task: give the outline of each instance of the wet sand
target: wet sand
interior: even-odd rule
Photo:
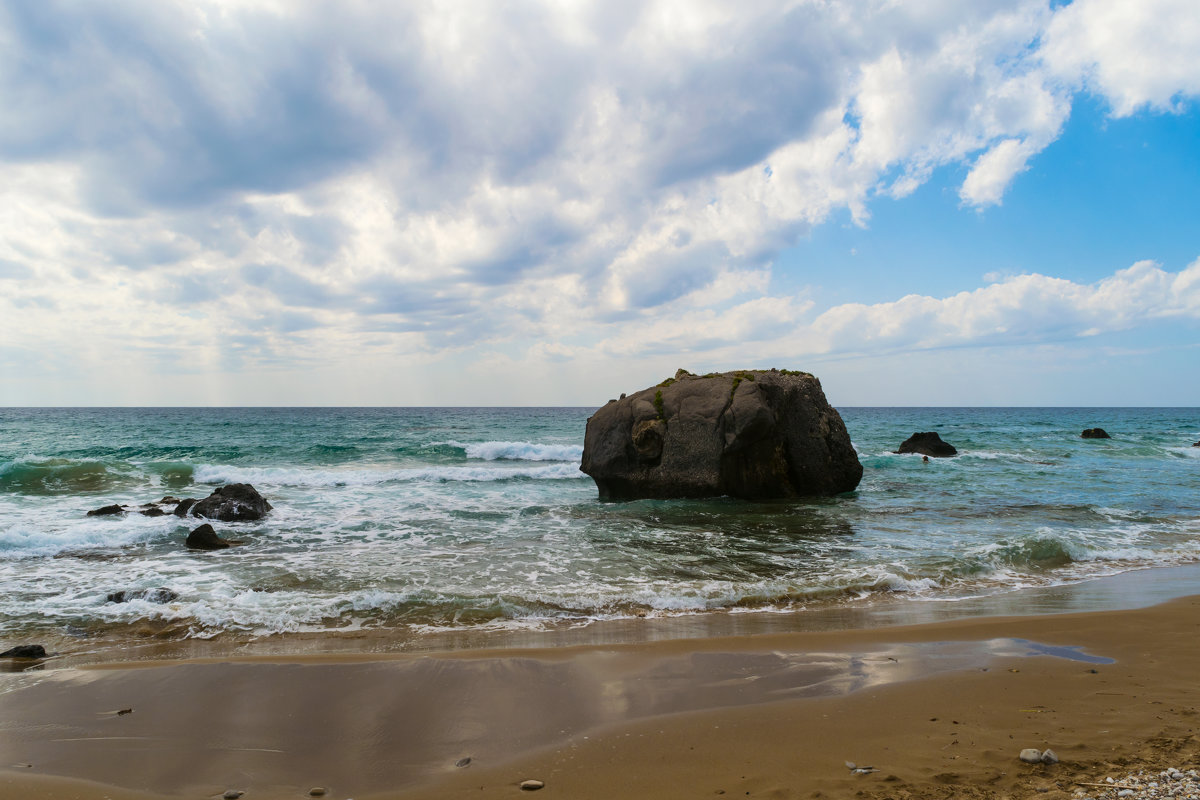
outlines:
[[[1195,734],[1200,668],[1200,596],[1130,610],[960,619],[914,625],[517,649],[467,650],[433,654],[282,654],[73,667],[0,675],[0,796],[43,798],[213,797],[234,788],[247,798],[306,797],[311,786],[327,787],[330,798],[515,797],[524,778],[546,781],[538,796],[597,798],[617,795],[655,797],[1069,797],[1077,781],[1093,781],[1138,766],[1190,768],[1200,760]],[[1063,762],[1054,766],[1021,764],[1016,755],[1025,747],[1054,748]],[[851,773],[846,761],[879,768],[868,776]]]

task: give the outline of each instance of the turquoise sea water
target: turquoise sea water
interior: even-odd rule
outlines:
[[[952,600],[1200,560],[1200,446],[1200,409],[854,408],[840,410],[866,470],[858,491],[834,498],[784,503],[752,503],[730,500],[599,503],[593,482],[578,470],[588,409],[400,409],[0,409],[0,639],[151,631],[165,637],[212,637],[227,631],[258,634],[334,629],[393,628],[415,636],[446,629],[527,628],[627,617],[764,610],[798,612],[832,604],[868,603],[884,595],[920,602]],[[262,522],[215,524],[220,534],[246,543],[219,553],[189,552],[182,541],[196,520],[138,515],[88,518],[85,511],[110,503],[141,504],[167,495],[201,497],[225,482],[252,482],[276,507]],[[911,432],[935,430],[960,449],[960,457],[928,462],[891,453]],[[110,592],[160,587],[179,594],[169,603],[106,601]],[[1082,440],[1078,432],[1094,425],[1108,429],[1112,440]]]

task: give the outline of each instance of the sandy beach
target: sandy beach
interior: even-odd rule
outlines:
[[[218,797],[232,789],[248,799],[306,797],[315,786],[338,798],[514,797],[524,779],[545,781],[539,796],[598,798],[620,794],[651,797],[1068,797],[1082,785],[1142,767],[1187,769],[1197,763],[1195,675],[1200,671],[1200,595],[1143,608],[1095,612],[983,617],[851,630],[785,632],[619,644],[464,650],[417,654],[314,653],[309,643],[286,653],[93,664],[3,674],[0,786],[5,797],[62,798]],[[1052,748],[1062,760],[1054,766],[1022,764],[1016,756],[1026,747]],[[845,762],[877,768],[869,774],[852,773]]]

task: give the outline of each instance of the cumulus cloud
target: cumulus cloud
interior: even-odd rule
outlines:
[[[76,2],[0,0],[0,271],[12,347],[67,349],[81,335],[97,348],[129,348],[175,364],[285,364],[289,357],[320,362],[354,349],[379,353],[451,352],[518,341],[573,341],[541,352],[553,359],[603,340],[614,352],[638,349],[608,326],[627,320],[650,324],[662,350],[714,347],[731,340],[771,342],[816,310],[807,294],[772,290],[772,262],[779,252],[841,212],[866,225],[877,197],[905,197],[947,164],[966,169],[959,196],[968,207],[993,206],[1060,132],[1080,88],[1100,94],[1119,116],[1143,107],[1172,111],[1200,91],[1198,17],[1185,0],[1080,0],[1055,10],[1043,0],[960,2],[581,2],[375,4],[238,0]],[[816,349],[985,340],[1024,309],[1035,317],[1050,288],[1026,277],[978,290],[1005,313],[967,315],[947,299],[907,298],[892,306],[825,310],[834,337],[811,341]]]

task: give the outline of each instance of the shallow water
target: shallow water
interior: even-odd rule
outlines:
[[[945,601],[1077,582],[1091,577],[1196,561],[1200,545],[1200,412],[1196,409],[941,409],[842,409],[865,472],[859,491],[827,500],[755,504],[731,500],[599,503],[591,480],[577,471],[588,409],[1,409],[0,425],[0,638],[32,635],[190,637],[385,627],[411,638],[470,629],[534,629],[651,616],[854,608],[882,600]],[[276,507],[262,522],[217,525],[220,534],[247,542],[222,553],[190,553],[181,544],[190,524],[174,517],[85,517],[86,510],[111,503],[141,504],[167,495],[199,497],[232,480],[252,482]],[[908,434],[933,429],[960,449],[959,458],[929,461],[891,453]],[[180,595],[173,603],[105,602],[112,591],[163,587]],[[1108,429],[1112,440],[1082,440],[1078,432],[1094,425]]]

